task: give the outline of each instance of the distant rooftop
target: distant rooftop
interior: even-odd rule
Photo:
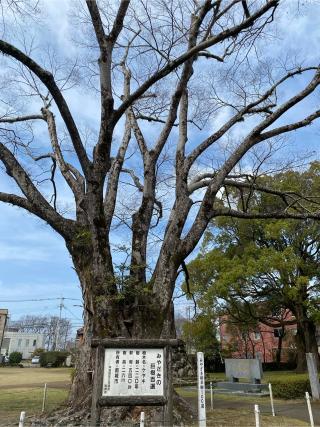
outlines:
[[[19,332],[19,328],[15,327],[7,327],[6,332]]]

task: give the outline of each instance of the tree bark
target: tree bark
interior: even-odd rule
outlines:
[[[297,365],[296,372],[305,372],[307,368],[306,359],[306,353],[312,353],[316,354],[316,358],[318,367],[319,367],[319,360],[318,347],[316,337],[316,327],[313,321],[308,318],[305,307],[296,304],[296,308],[293,312],[297,320],[297,333],[296,337],[297,353]]]
[[[116,279],[114,273],[106,268],[101,278],[101,271],[95,267],[98,261],[94,259],[95,253],[92,246],[92,240],[87,229],[82,228],[72,241],[67,242],[67,246],[72,258],[81,283],[84,305],[84,320],[83,341],[80,347],[76,363],[76,372],[72,387],[70,398],[70,405],[72,410],[76,411],[85,407],[90,408],[94,369],[94,351],[91,347],[91,339],[96,338],[112,338],[116,337],[141,338],[176,338],[174,323],[174,313],[173,302],[164,308],[160,305],[158,300],[146,283],[141,289],[135,290],[134,296],[130,299],[130,294],[125,298],[121,298],[120,294],[113,293],[112,289]],[[105,286],[100,285],[106,280]]]
[[[281,330],[278,340],[278,345],[276,353],[276,363],[278,367],[280,367],[281,361],[282,348],[284,332],[285,332],[284,327],[282,327]]]

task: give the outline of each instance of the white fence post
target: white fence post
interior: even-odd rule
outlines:
[[[275,416],[274,403],[273,399],[272,386],[270,382],[269,384],[269,389],[270,399],[271,405],[272,415]]]
[[[143,412],[141,412],[140,417],[140,427],[144,427],[145,425],[145,413]]]
[[[259,405],[255,404],[254,407],[255,417],[255,421],[256,427],[260,427],[260,414]]]
[[[211,412],[213,409],[213,389],[212,382],[210,382],[210,396],[211,408]]]
[[[310,397],[308,392],[305,393],[307,404],[309,414],[310,424],[311,427],[314,427],[314,423],[312,411],[310,400]]]
[[[42,412],[46,411],[45,410],[46,401],[47,391],[47,383],[45,383],[44,388],[43,394],[42,407]]]
[[[205,385],[204,362],[204,356],[202,352],[197,352],[197,368],[198,390],[198,417],[199,427],[206,427],[206,412],[205,391]]]
[[[26,414],[23,410],[20,415],[19,426],[19,427],[23,427],[24,426],[25,414]]]

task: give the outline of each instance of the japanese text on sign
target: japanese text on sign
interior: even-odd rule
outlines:
[[[111,348],[105,350],[104,374],[102,396],[144,396],[148,395],[163,396],[163,372],[164,354],[163,349],[135,349],[129,348],[127,349]]]
[[[205,379],[204,364],[204,360],[203,353],[201,352],[197,352],[197,366],[198,388],[198,413],[199,427],[205,427],[206,423],[206,418],[205,397]]]

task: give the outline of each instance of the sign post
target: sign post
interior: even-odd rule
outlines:
[[[101,408],[107,406],[163,406],[164,425],[172,425],[172,385],[171,362],[171,347],[179,344],[179,340],[161,339],[157,340],[147,339],[127,339],[119,338],[113,339],[92,340],[92,347],[96,347],[96,353],[91,414],[92,425],[99,425]]]
[[[320,388],[318,372],[316,359],[316,355],[313,353],[306,353],[307,366],[308,370],[310,384],[311,388],[312,397],[315,401],[320,399]]]
[[[272,416],[275,416],[274,404],[273,397],[272,386],[270,382],[268,386],[269,387],[269,391],[270,399],[271,404]]]
[[[205,391],[205,385],[204,362],[204,357],[202,352],[197,352],[197,367],[198,389],[198,415],[199,427],[206,427],[206,412]]]
[[[314,422],[312,410],[310,400],[309,392],[306,392],[305,394],[307,403],[308,413],[309,413],[310,425],[312,427],[314,427]]]

